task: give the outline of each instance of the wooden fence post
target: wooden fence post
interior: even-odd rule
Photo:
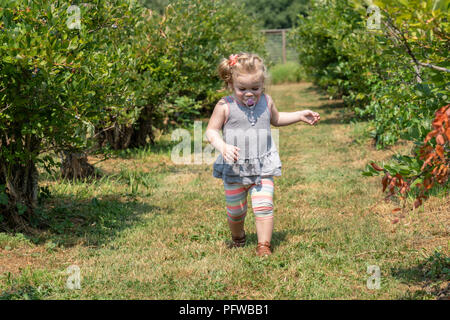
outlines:
[[[285,63],[287,62],[287,58],[286,39],[286,31],[288,31],[291,29],[269,29],[265,30],[262,30],[260,31],[266,34],[280,34],[281,32],[282,40],[282,62]]]

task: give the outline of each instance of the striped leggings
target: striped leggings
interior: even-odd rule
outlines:
[[[224,182],[225,195],[228,220],[233,223],[243,222],[247,213],[247,198],[249,190],[251,196],[253,212],[256,220],[273,219],[273,204],[274,182],[273,177],[261,177],[261,185],[251,184],[252,185],[232,184],[228,184]]]

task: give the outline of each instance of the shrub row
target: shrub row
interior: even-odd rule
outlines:
[[[369,120],[371,130],[370,134],[375,140],[378,149],[394,144],[400,139],[413,141],[415,145],[412,155],[398,156],[394,162],[379,169],[385,173],[385,181],[390,177],[398,177],[392,184],[393,190],[397,192],[408,190],[418,198],[426,195],[419,188],[427,180],[426,189],[427,194],[438,185],[448,185],[448,176],[436,178],[435,173],[448,172],[449,160],[449,149],[448,140],[425,139],[439,117],[437,112],[449,103],[449,71],[448,1],[435,0],[419,1],[387,0],[375,1],[371,4],[355,0],[312,0],[311,9],[306,17],[300,15],[298,26],[291,34],[299,54],[299,59],[308,75],[331,96],[335,98],[342,98],[346,106],[354,111],[360,118]],[[420,152],[421,148],[427,145],[434,150],[439,149],[439,142],[444,142],[441,153],[433,153],[438,157],[442,157],[442,161],[435,165],[423,166],[426,160]],[[381,172],[368,165],[365,175],[377,174]],[[449,133],[447,123],[441,119],[441,131]],[[399,183],[400,177],[411,189]],[[423,203],[416,200],[416,205]]]
[[[170,125],[185,124],[200,113],[209,111],[220,93],[221,83],[215,71],[220,59],[238,51],[251,51],[263,54],[264,40],[253,19],[246,16],[242,6],[238,1],[178,0],[166,8],[164,14],[153,12],[134,0],[100,0],[77,4],[60,1],[1,0],[0,14],[0,222],[5,226],[25,229],[33,216],[38,196],[38,171],[35,164],[40,163],[48,169],[56,165],[54,154],[62,155],[64,165],[72,177],[78,176],[76,169],[83,170],[83,156],[87,150],[98,150],[98,146],[117,149],[143,145],[152,141],[154,128],[168,129]]]

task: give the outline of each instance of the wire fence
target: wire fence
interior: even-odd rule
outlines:
[[[298,62],[298,56],[295,49],[289,46],[289,42],[288,35],[290,29],[270,29],[266,30],[261,30],[264,34],[266,38],[266,49],[268,53],[270,62],[275,64],[279,64],[293,61],[294,62]]]

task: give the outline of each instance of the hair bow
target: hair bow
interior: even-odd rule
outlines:
[[[233,55],[230,55],[228,62],[228,63],[230,66],[234,66],[237,62],[238,60],[238,56],[240,55],[236,54],[231,54]]]

